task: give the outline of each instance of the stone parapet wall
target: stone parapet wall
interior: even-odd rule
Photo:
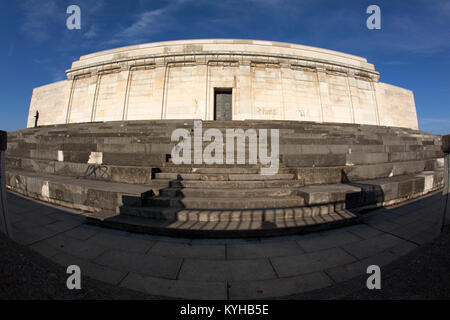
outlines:
[[[229,88],[232,92],[232,120],[287,120],[367,124],[402,127],[417,129],[417,117],[412,91],[377,82],[380,74],[363,58],[329,50],[297,45],[248,40],[195,40],[155,43],[121,48],[87,55],[74,62],[71,69],[67,70],[67,80],[34,89],[30,107],[27,127],[33,126],[35,111],[40,110],[39,125],[104,121],[166,119],[214,119],[214,93],[216,88]]]
[[[331,50],[289,43],[241,39],[200,39],[198,40],[186,40],[149,43],[123,47],[94,53],[82,56],[78,61],[73,62],[72,69],[80,69],[95,65],[107,63],[113,60],[124,61],[151,57],[182,56],[188,53],[200,53],[205,54],[212,53],[216,54],[221,52],[235,54],[256,54],[262,57],[271,57],[275,56],[290,57],[301,57],[305,60],[313,60],[342,65],[374,72],[375,70],[373,64],[368,63],[366,59],[361,57]]]

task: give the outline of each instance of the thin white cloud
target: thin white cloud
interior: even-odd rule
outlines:
[[[83,37],[87,39],[92,39],[96,37],[98,35],[99,29],[97,25],[92,25],[88,27],[88,31],[83,34]]]
[[[21,15],[21,24],[20,29],[27,37],[36,42],[40,42],[58,37],[62,39],[61,35],[66,31],[66,20],[68,16],[66,10],[72,1],[45,0],[25,0],[23,1],[18,1]],[[91,17],[104,9],[104,0],[98,0],[94,1],[86,0],[77,0],[72,2],[81,8],[81,29],[88,28],[84,36],[87,39],[94,38],[98,33],[99,28]]]
[[[285,1],[283,0],[249,0],[249,1],[258,5],[269,6],[279,5],[283,3]]]
[[[135,18],[131,25],[130,25],[114,35],[114,38],[103,44],[108,45],[123,43],[137,43],[145,41],[150,37],[176,25],[175,15],[183,4],[193,1],[194,0],[176,0],[170,2],[164,7],[145,11],[135,15]]]
[[[408,61],[400,60],[389,60],[387,61],[381,61],[380,65],[381,64],[386,65],[403,65],[408,64]]]
[[[57,14],[57,4],[55,0],[44,1],[34,0],[28,0],[26,1],[20,1],[20,7],[22,15],[22,24],[20,28],[27,36],[34,40],[39,41],[45,40],[49,38],[51,32],[52,24],[54,21]]]
[[[144,35],[149,35],[157,33],[167,25],[169,7],[157,9],[144,12],[139,15],[137,21],[130,26],[125,29],[117,35],[117,38],[122,39],[133,39],[140,38]]]
[[[422,118],[424,119],[420,119],[420,121],[430,123],[445,123],[450,124],[450,119],[446,119],[432,118]]]

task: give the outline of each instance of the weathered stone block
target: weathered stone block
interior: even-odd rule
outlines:
[[[367,179],[374,179],[387,177],[391,175],[393,168],[393,163],[382,163],[378,164],[362,165],[348,166],[342,169],[345,175],[342,177],[351,181],[355,181]],[[342,180],[345,181],[345,179]]]
[[[341,180],[341,172],[344,167],[326,167],[322,168],[319,167],[315,168],[297,168],[297,180],[304,180],[305,185],[312,184],[316,184],[339,183]]]
[[[366,164],[383,163],[388,162],[388,153],[352,153],[346,155],[346,165],[362,164]]]
[[[414,181],[412,180],[409,180],[405,181],[400,181],[398,185],[398,196],[401,197],[407,197],[413,194],[414,190]]]
[[[88,163],[91,152],[92,151],[64,151],[64,161],[68,162],[83,163]],[[58,160],[58,158],[56,154],[56,159],[50,159],[53,160]]]
[[[111,166],[111,181],[120,182],[131,183],[144,184],[148,184],[152,178],[152,168],[138,167],[129,167]]]
[[[339,166],[345,166],[346,160],[346,154],[330,154],[325,156],[323,155],[306,155],[290,156],[292,155],[283,156],[283,161],[287,166],[306,167],[325,167],[332,166],[330,167]]]
[[[139,166],[160,167],[163,163],[165,159],[165,155],[157,154],[143,154],[139,153],[133,154],[111,153],[103,153],[103,163],[108,165],[131,166]]]

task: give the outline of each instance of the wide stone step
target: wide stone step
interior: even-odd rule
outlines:
[[[245,165],[236,165],[233,167],[210,167],[206,166],[202,167],[192,167],[188,166],[178,167],[175,166],[158,168],[161,173],[186,173],[209,174],[261,174],[261,168],[258,166],[252,167],[248,167]],[[280,174],[288,174],[295,173],[295,169],[292,168],[280,167],[277,173]]]
[[[193,164],[186,164],[182,163],[180,164],[176,164],[171,161],[173,160],[169,158],[162,168],[163,169],[167,168],[171,171],[171,168],[193,168],[191,167],[200,168],[236,168],[255,169],[259,169],[265,167],[270,167],[270,165],[263,165],[260,163],[253,164],[251,163],[237,163],[227,164],[226,162],[222,164],[207,164],[203,162],[199,164],[191,163]],[[286,168],[280,161],[279,168],[279,169]]]
[[[258,167],[213,167],[215,168],[207,167],[181,166],[172,165],[174,166],[168,166],[161,168],[161,172],[168,173],[192,173],[213,174],[215,173],[220,174],[256,174],[260,172]]]
[[[277,174],[273,175],[251,174],[212,174],[190,173],[175,173],[177,172],[169,173],[162,172],[155,174],[155,178],[165,179],[182,180],[191,180],[214,181],[251,181],[260,180],[264,181],[269,180],[287,180],[296,178],[294,174]]]
[[[340,202],[345,203],[345,208],[354,208],[359,210],[381,206],[386,206],[395,204],[407,200],[415,198],[440,189],[443,185],[443,169],[437,169],[434,171],[426,171],[416,174],[397,176],[389,178],[366,180],[361,181],[337,184],[310,185],[298,189],[298,194],[304,198],[307,205],[315,205]]]
[[[258,157],[256,165],[254,161],[250,162],[249,158],[246,155],[245,159],[234,157],[232,163],[233,164],[226,164],[226,157],[224,154],[223,163],[217,163],[207,164],[203,162],[203,160],[201,164],[194,163],[194,156],[192,156],[191,161],[186,164],[184,163],[179,163],[177,164],[173,162],[172,158],[168,157],[166,162],[164,166],[172,167],[185,165],[186,166],[194,165],[197,167],[209,167],[213,168],[226,167],[253,167],[251,166],[258,167],[270,167],[270,161],[268,165],[261,165],[259,158]],[[281,153],[278,158],[280,167],[283,167],[283,159]]]
[[[285,197],[293,196],[297,195],[297,190],[293,188],[264,188],[244,189],[226,188],[222,189],[210,188],[165,188],[160,190],[159,191],[159,195],[165,197],[190,197],[213,198],[246,198]]]
[[[120,207],[124,205],[139,205],[141,201],[141,195],[152,189],[152,185],[136,184],[130,184],[90,180],[86,179],[76,179],[69,177],[19,170],[8,169],[6,172],[6,183],[8,189],[27,196],[33,198],[55,204],[78,209],[90,212],[106,210],[114,212]]]
[[[254,199],[244,198],[196,198],[168,197],[159,196],[151,198],[143,199],[143,206],[149,206],[196,209],[247,209],[270,208],[281,208],[303,206],[304,202],[303,198],[299,197],[273,198],[258,198]]]
[[[156,179],[151,182],[155,183],[159,181],[160,185],[167,183],[169,187],[173,187],[177,188],[181,187],[188,188],[197,188],[201,189],[208,188],[233,189],[244,189],[267,188],[294,188],[303,186],[304,184],[303,180],[271,180],[261,181],[263,180],[255,181],[214,181],[192,180],[162,180]]]
[[[87,219],[87,223],[103,227],[106,227],[130,232],[178,237],[195,238],[238,238],[261,237],[295,234],[300,234],[312,232],[322,231],[359,223],[361,218],[354,214],[346,210],[340,210],[332,214],[320,215],[316,216],[268,221],[189,221],[158,219],[153,219],[128,215],[121,215],[105,218],[100,214],[97,217],[95,214]]]
[[[248,167],[244,166],[240,167],[236,165],[232,167],[202,167],[180,166],[162,167],[160,172],[167,173],[191,173],[212,174],[260,174],[260,169],[258,166],[252,167]],[[278,173],[290,173],[291,169],[287,168],[279,168]]]
[[[334,214],[343,210],[342,205],[324,205],[282,208],[242,209],[203,209],[175,208],[159,207],[155,206],[151,207],[121,206],[119,214],[124,215],[149,218],[150,219],[157,219],[177,221],[199,221],[203,222],[212,221],[216,222],[257,221],[264,221],[273,222],[322,216],[330,214]]]

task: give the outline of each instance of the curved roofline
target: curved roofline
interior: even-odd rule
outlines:
[[[154,48],[163,46],[189,44],[195,43],[196,44],[244,44],[276,47],[298,49],[316,52],[321,52],[342,57],[355,59],[363,62],[367,62],[367,59],[360,56],[355,55],[323,48],[291,43],[265,40],[245,39],[223,38],[209,38],[205,39],[195,39],[173,40],[154,42],[133,45],[104,50],[92,53],[81,56],[79,60],[83,60],[108,54],[147,48]]]
[[[260,56],[276,58],[293,59],[297,59],[335,65],[343,67],[356,69],[374,74],[378,74],[373,64],[368,62],[366,58],[332,50],[297,44],[262,40],[238,39],[194,39],[190,40],[182,40],[155,42],[134,45],[115,48],[97,52],[81,56],[80,59],[73,62],[71,68],[66,72],[73,72],[78,70],[107,64],[117,62],[121,62],[138,59],[148,59],[165,57],[169,56],[192,55],[241,55]]]

